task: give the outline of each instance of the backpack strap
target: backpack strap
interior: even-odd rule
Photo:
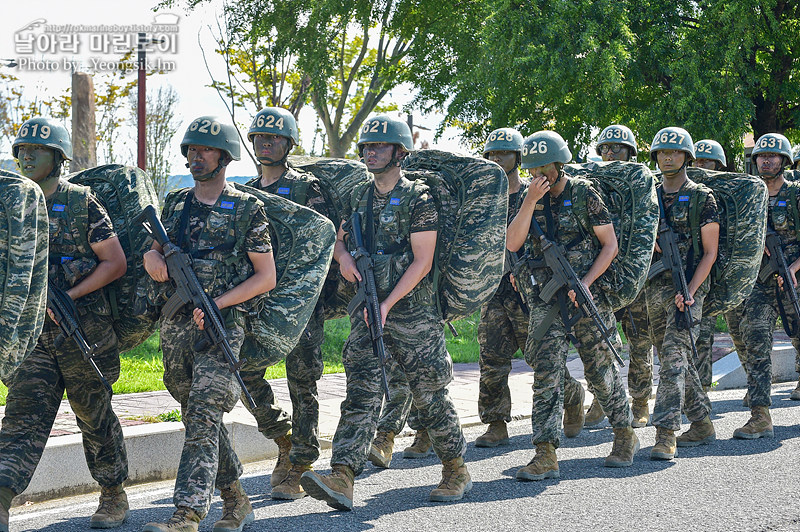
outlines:
[[[694,257],[701,257],[700,245],[701,239],[700,217],[702,207],[704,206],[707,196],[701,187],[696,187],[691,190],[691,197],[689,213],[689,221]],[[686,265],[687,268],[691,266]],[[701,205],[701,200],[703,205]]]

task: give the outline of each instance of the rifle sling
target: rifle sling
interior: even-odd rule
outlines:
[[[177,245],[182,251],[186,251],[184,246],[188,244],[188,225],[190,212],[192,201],[194,197],[193,190],[190,190],[185,198],[178,229],[178,238]]]
[[[367,198],[366,228],[366,232],[364,235],[365,241],[364,243],[366,248],[371,256],[376,253],[375,242],[374,211],[373,213],[374,205],[374,183],[369,188]]]

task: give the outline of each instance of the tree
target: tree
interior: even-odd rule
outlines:
[[[146,149],[146,164],[147,172],[153,184],[160,202],[162,202],[171,185],[169,177],[171,170],[170,155],[172,139],[179,127],[179,122],[175,114],[175,108],[179,99],[177,93],[171,85],[160,86],[154,96],[150,90],[147,95],[145,127]],[[131,106],[131,119],[136,120],[136,100],[137,96],[134,91],[130,96]]]

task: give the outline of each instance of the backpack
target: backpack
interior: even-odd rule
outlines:
[[[11,172],[0,170],[0,285],[3,289],[0,293],[0,379],[6,380],[35,346],[44,324],[47,298],[49,225],[45,198],[39,186],[29,179]]]
[[[712,171],[691,167],[686,172],[691,180],[711,188],[717,203],[720,220],[719,254],[711,272],[711,287],[703,306],[703,315],[713,316],[732,309],[740,304],[751,292],[760,268],[766,234],[768,195],[766,186],[760,178],[744,174]],[[690,211],[690,224],[692,228],[694,242],[700,242],[699,206],[696,213]]]
[[[111,283],[104,288],[111,307],[113,327],[118,339],[119,352],[130,350],[145,341],[155,331],[157,316],[141,312],[137,299],[142,291],[138,287],[148,275],[144,269],[142,255],[151,248],[152,239],[141,224],[133,225],[131,220],[148,205],[154,205],[158,210],[159,200],[149,176],[139,168],[114,164],[110,164],[87,169],[66,177],[70,182],[90,187],[107,211],[127,259],[127,270],[124,276]]]
[[[616,161],[565,165],[564,170],[568,176],[590,179],[609,211],[618,241],[619,251],[612,264],[598,281],[614,311],[632,304],[646,282],[658,230],[659,214],[653,174],[646,165],[640,163]]]

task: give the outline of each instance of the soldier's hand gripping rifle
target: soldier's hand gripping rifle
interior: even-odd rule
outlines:
[[[170,319],[187,304],[193,308],[198,308],[204,313],[204,338],[194,346],[195,351],[201,350],[208,345],[218,346],[222,351],[231,371],[239,384],[251,408],[255,408],[256,404],[241,377],[239,371],[245,360],[237,360],[228,340],[228,335],[219,309],[213,299],[208,296],[193,270],[190,256],[182,252],[179,247],[171,242],[153,206],[149,205],[138,215],[134,218],[134,224],[142,223],[145,228],[162,248],[169,276],[177,289],[163,307],[163,314]]]
[[[763,267],[759,273],[759,279],[762,283],[766,282],[770,275],[776,274],[783,278],[783,284],[782,289],[787,295],[793,306],[796,316],[800,317],[800,305],[796,288],[793,284],[788,265],[783,249],[782,240],[779,234],[772,228],[768,228],[765,242],[765,246],[769,254],[769,262]],[[796,337],[798,323],[795,321],[790,325],[788,316],[786,314],[781,295],[776,285],[776,297],[782,322],[784,329],[788,336]]]
[[[374,275],[372,259],[365,246],[361,229],[361,220],[360,213],[354,212],[342,228],[347,232],[354,249],[351,253],[362,280],[357,282],[357,293],[348,306],[348,314],[359,319],[362,306],[366,306],[368,327],[371,337],[373,352],[380,363],[383,390],[387,401],[389,400],[389,392],[385,366],[388,359],[383,338],[383,328],[380,307]]]
[[[61,331],[54,341],[55,348],[59,348],[66,338],[72,338],[81,352],[83,357],[91,366],[106,390],[111,394],[112,388],[95,362],[93,357],[100,346],[96,344],[89,346],[78,316],[76,305],[69,295],[64,290],[59,288],[54,283],[48,282],[47,307],[51,312]]]
[[[661,257],[659,261],[652,264],[648,273],[648,280],[666,271],[671,271],[673,283],[676,294],[681,294],[685,302],[689,300],[689,292],[683,263],[678,245],[678,236],[667,223],[661,190],[658,189],[658,199],[660,214],[660,220],[657,238],[657,242],[661,250]],[[695,360],[700,361],[691,329],[697,324],[693,318],[690,306],[684,302],[684,311],[676,310],[676,329],[681,330],[687,330]]]

